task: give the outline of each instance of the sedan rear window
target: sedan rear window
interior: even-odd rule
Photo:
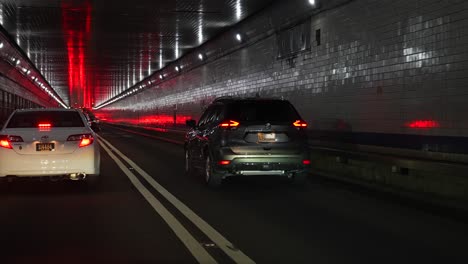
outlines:
[[[36,112],[18,112],[13,115],[8,124],[6,128],[37,128],[41,124],[50,124],[51,127],[85,127],[81,117],[78,112],[70,111],[38,111]]]
[[[240,101],[231,103],[228,108],[226,118],[242,122],[289,122],[300,119],[299,115],[295,109],[288,101],[270,100],[262,100],[256,101],[253,100],[249,101]]]

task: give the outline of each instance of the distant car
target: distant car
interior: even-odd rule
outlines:
[[[227,177],[238,176],[275,175],[288,177],[294,184],[305,184],[310,164],[306,129],[307,125],[290,102],[278,99],[243,98],[225,98],[215,100],[202,115],[197,125],[193,119],[186,122],[192,129],[186,134],[185,145],[185,171],[190,174],[197,170],[202,170],[206,183],[213,187],[219,187]]]
[[[100,152],[95,133],[90,127],[85,117],[81,111],[72,109],[30,109],[26,110],[17,110],[12,113],[0,132],[0,177],[46,177],[61,178],[73,180],[84,180],[94,185],[98,180],[100,173]]]
[[[82,109],[81,108],[82,112],[86,118],[89,125],[93,131],[97,133],[101,131],[99,124],[99,119],[96,118],[94,114],[90,111],[88,110]]]
[[[93,131],[97,133],[101,132],[101,129],[99,125],[99,119],[98,119],[92,114],[88,112],[84,112],[83,110],[83,115],[85,116],[89,126]]]

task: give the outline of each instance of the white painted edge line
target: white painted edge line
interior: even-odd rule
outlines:
[[[186,217],[209,238],[224,252],[234,261],[237,263],[256,263],[236,247],[205,221],[162,186],[147,173],[136,164],[108,142],[100,136],[97,137],[110,146],[116,153],[136,170],[150,185],[172,204]]]
[[[110,149],[101,142],[99,142],[100,144],[111,157],[117,164],[121,170],[125,173],[132,183],[158,214],[159,214],[172,230],[181,241],[187,248],[199,263],[217,263],[217,262],[188,231],[161,203],[160,201],[156,199],[153,195],[138,179],[112,152]]]

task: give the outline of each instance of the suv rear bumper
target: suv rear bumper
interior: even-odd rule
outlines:
[[[288,155],[242,155],[229,153],[229,154],[224,153],[229,151],[220,150],[221,155],[215,157],[217,162],[214,167],[216,173],[221,174],[223,178],[234,176],[252,176],[261,175],[284,176],[291,177],[299,173],[308,173],[310,166],[303,163],[304,160],[309,160],[309,153],[305,152],[300,154]],[[229,165],[220,165],[218,161],[230,161]]]

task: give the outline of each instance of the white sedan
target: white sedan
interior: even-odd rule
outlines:
[[[82,112],[74,109],[26,109],[24,110],[17,110],[12,113],[0,132],[0,177],[44,177],[63,178],[73,180],[84,180],[93,184],[97,182],[100,172],[100,152],[95,132],[91,128]]]

